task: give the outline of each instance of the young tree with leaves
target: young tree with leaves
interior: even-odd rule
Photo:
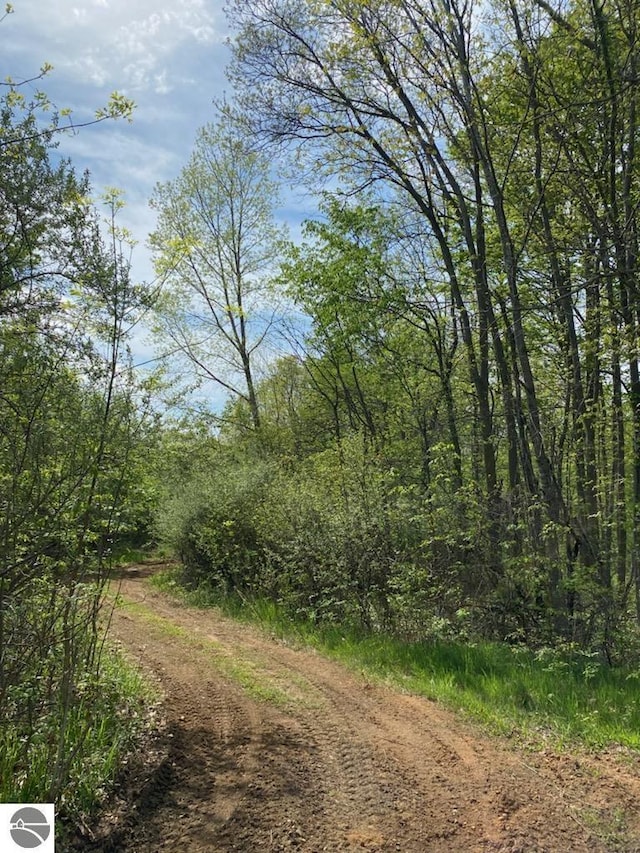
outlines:
[[[279,317],[269,283],[283,235],[274,223],[273,210],[277,195],[269,158],[255,149],[229,116],[221,112],[218,123],[200,129],[190,161],[176,180],[157,186],[151,204],[158,212],[158,227],[151,237],[158,272],[166,288],[157,314],[159,330],[178,354],[183,356],[199,378],[210,381],[248,403],[254,430],[260,427],[260,409],[256,391],[256,361],[267,344]]]
[[[0,776],[3,797],[15,800],[28,794],[41,800],[73,799],[73,786],[100,703],[102,631],[99,619],[113,547],[129,512],[130,463],[141,425],[139,397],[128,368],[127,335],[146,299],[145,290],[131,283],[128,263],[113,219],[104,226],[113,239],[105,243],[99,215],[89,200],[88,178],[78,178],[68,161],[53,165],[51,153],[57,137],[56,125],[42,126],[39,111],[43,103],[27,104],[11,85],[0,103],[0,508]]]

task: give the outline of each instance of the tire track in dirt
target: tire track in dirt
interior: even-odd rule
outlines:
[[[405,853],[536,853],[640,850],[630,837],[639,838],[640,791],[637,768],[585,755],[577,763],[569,756],[522,755],[501,741],[488,738],[430,701],[370,684],[313,651],[296,649],[214,612],[182,607],[145,584],[144,572],[129,571],[121,584],[125,602],[114,614],[112,631],[133,657],[159,680],[164,692],[167,724],[154,772],[144,785],[129,781],[129,807],[114,826],[105,826],[89,849],[127,853],[248,851],[401,851]],[[584,820],[585,808],[591,809],[603,826],[621,803],[630,816],[626,836],[597,837]],[[260,682],[272,689],[273,702],[261,701],[234,681],[229,663],[238,662]]]

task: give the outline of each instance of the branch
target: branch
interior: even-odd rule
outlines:
[[[131,122],[135,105],[134,101],[117,92],[113,92],[106,106],[97,110],[94,118],[83,122],[75,123],[71,120],[69,112],[63,111],[64,116],[69,118],[69,124],[62,126],[54,123],[47,127],[31,133],[0,140],[0,150],[15,144],[20,144],[56,134],[70,131],[74,134],[81,129],[95,125],[107,120],[123,118]],[[10,86],[15,91],[15,84],[5,84]]]

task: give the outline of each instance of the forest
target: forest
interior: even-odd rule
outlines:
[[[133,283],[129,237],[117,222],[121,197],[113,190],[98,209],[89,184],[65,158],[61,119],[40,91],[30,101],[19,81],[5,85],[0,104],[0,749],[0,799],[68,798],[81,809],[97,783],[86,775],[86,751],[125,750],[136,732],[118,727],[124,701],[138,722],[139,687],[103,653],[110,571],[133,548],[172,554],[180,563],[180,582],[231,600],[274,602],[288,618],[421,642],[493,643],[588,656],[602,667],[636,672],[640,647],[640,6],[633,0],[233,0],[227,11],[234,32],[228,76],[234,96],[216,104],[215,119],[203,125],[182,172],[157,186],[150,201],[158,222],[149,237],[157,282]],[[307,186],[316,207],[294,240],[276,216],[287,182]],[[131,335],[142,317],[153,329],[162,369],[143,376],[132,368]],[[224,389],[224,409],[193,404],[192,387]],[[132,105],[116,93],[95,121],[127,117]]]

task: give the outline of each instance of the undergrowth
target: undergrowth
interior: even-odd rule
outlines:
[[[156,698],[153,690],[137,670],[112,647],[103,651],[98,672],[91,677],[84,676],[75,686],[76,699],[63,721],[55,705],[36,720],[15,721],[2,727],[0,734],[0,802],[48,802],[51,798],[51,773],[56,751],[63,750],[67,758],[67,773],[64,791],[56,803],[56,811],[60,820],[59,829],[63,837],[68,829],[72,832],[79,818],[86,819],[104,801],[125,757],[136,745],[149,724],[149,709]]]
[[[218,606],[227,615],[258,624],[277,636],[319,649],[366,676],[443,703],[449,707],[467,713],[493,731],[518,737],[533,748],[547,744],[560,748],[581,744],[588,748],[603,748],[613,744],[635,749],[640,749],[640,669],[612,669],[592,655],[571,647],[533,651],[525,647],[489,642],[457,642],[432,639],[427,642],[406,642],[390,636],[363,632],[336,625],[319,625],[306,621],[294,621],[276,604],[270,601],[223,597],[206,587],[190,590],[182,586],[180,569],[170,569],[152,577],[154,584],[190,605],[200,607]]]

